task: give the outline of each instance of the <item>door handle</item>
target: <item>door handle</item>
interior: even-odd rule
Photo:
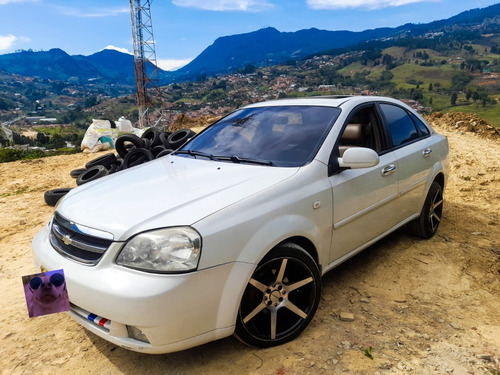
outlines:
[[[390,164],[382,169],[381,172],[382,176],[388,176],[394,173],[396,169],[396,166],[392,164]]]
[[[428,148],[426,148],[422,153],[424,158],[429,157],[431,155],[432,151],[432,149]]]

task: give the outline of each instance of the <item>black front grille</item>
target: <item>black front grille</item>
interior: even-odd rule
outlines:
[[[86,264],[93,265],[97,263],[113,241],[109,239],[102,238],[87,234],[82,232],[81,227],[67,220],[56,212],[51,226],[50,237],[50,242],[55,249],[64,256],[69,258]]]

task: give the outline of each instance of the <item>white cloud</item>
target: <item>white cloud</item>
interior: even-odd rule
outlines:
[[[21,36],[22,37],[17,37],[11,34],[5,36],[1,35],[0,36],[0,51],[4,51],[8,50],[13,49],[14,46],[20,42],[23,43],[29,42],[30,40],[29,38]]]
[[[113,50],[115,50],[124,53],[133,55],[133,52],[131,52],[126,48],[118,47],[111,45],[109,45],[107,46],[100,51],[108,49]]]
[[[7,50],[8,50],[12,47],[15,42],[17,38],[13,35],[10,34],[6,36],[1,36],[0,34],[0,51]]]
[[[347,1],[343,0],[307,0],[307,3],[310,8],[317,10],[328,10],[339,9],[358,8],[377,9],[389,7],[395,7],[415,3],[433,1],[440,1],[438,0],[351,0]]]
[[[256,12],[265,10],[275,7],[267,0],[209,0],[211,1],[203,0],[173,0],[172,3],[177,6],[182,7],[195,8],[203,10],[216,11],[233,11]]]
[[[157,59],[157,63],[158,67],[166,71],[173,71],[179,69],[184,66],[191,62],[194,59],[191,58],[187,59],[180,60],[168,59]]]

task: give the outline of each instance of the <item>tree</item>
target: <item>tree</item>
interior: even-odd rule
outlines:
[[[451,98],[451,105],[454,106],[456,105],[457,97],[457,96],[456,92],[453,92]]]
[[[257,67],[251,64],[247,64],[243,70],[243,74],[250,74],[255,72],[257,68],[255,68]]]
[[[431,82],[428,87],[428,91],[431,92],[433,91],[433,85]]]
[[[468,102],[471,97],[472,95],[472,92],[469,90],[467,90],[466,95],[466,99]]]
[[[432,105],[433,101],[432,97],[430,97],[429,100],[429,105]]]
[[[39,146],[42,146],[47,144],[50,140],[50,138],[46,135],[44,133],[38,132],[36,137],[36,141]]]
[[[52,148],[57,149],[62,148],[66,146],[66,144],[64,140],[60,134],[53,134],[51,137],[51,141],[50,143]]]

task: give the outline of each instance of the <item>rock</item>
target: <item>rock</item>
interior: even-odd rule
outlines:
[[[351,349],[352,346],[350,342],[348,341],[342,341],[341,344],[343,348],[343,349],[347,350]]]
[[[353,322],[355,320],[354,315],[354,314],[346,312],[341,312],[339,317],[341,321]]]
[[[457,330],[461,329],[458,325],[452,322],[450,324],[451,327]]]
[[[370,299],[368,298],[361,298],[360,301],[362,303],[370,303]]]
[[[476,358],[481,359],[487,361],[491,361],[491,355],[489,354],[480,354],[476,355]]]

